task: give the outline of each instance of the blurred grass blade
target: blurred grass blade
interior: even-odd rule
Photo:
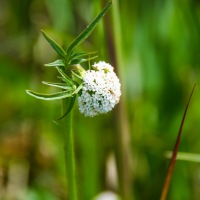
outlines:
[[[105,7],[100,13],[92,22],[90,25],[88,25],[86,29],[72,42],[69,46],[67,50],[67,55],[69,55],[69,57],[77,45],[79,45],[81,43],[91,34],[95,27],[101,19],[106,13],[109,9],[112,4],[112,1],[109,1],[107,5]]]
[[[58,93],[50,94],[44,94],[38,93],[28,90],[26,90],[27,93],[32,96],[38,99],[47,100],[54,100],[61,99],[69,97],[73,97],[72,96],[71,92],[70,94],[69,91],[63,91]]]
[[[45,64],[43,65],[47,67],[52,67],[65,66],[65,62],[64,64],[63,60],[59,59],[51,63]]]
[[[178,152],[176,159],[177,160],[187,161],[192,162],[200,163],[200,154],[191,153],[183,152]],[[171,158],[173,153],[174,152],[168,151],[166,152],[165,153],[165,157],[167,158]]]
[[[52,39],[42,30],[41,31],[42,33],[45,38],[56,52],[63,58],[65,59],[66,58],[66,54],[64,50]]]
[[[71,98],[70,99],[70,100],[68,108],[64,115],[59,118],[60,121],[62,119],[69,114],[72,109],[75,102],[76,96],[75,96]]]
[[[166,200],[167,195],[169,188],[170,183],[172,178],[173,171],[175,166],[176,160],[177,155],[179,146],[182,133],[182,131],[186,115],[190,102],[192,96],[194,91],[194,89],[196,85],[196,83],[193,88],[188,101],[185,109],[183,117],[181,123],[179,131],[176,142],[174,148],[171,160],[169,166],[168,170],[164,184],[162,191],[160,200]]]

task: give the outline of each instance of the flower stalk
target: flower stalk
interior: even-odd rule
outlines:
[[[73,125],[73,111],[71,111],[67,116],[62,119],[63,130],[63,134],[65,158],[66,177],[67,183],[68,199],[75,200],[77,200],[77,191],[76,178],[75,157],[74,144]],[[65,113],[65,111],[69,105],[69,100],[67,99],[62,99],[62,109],[61,111],[63,116]]]

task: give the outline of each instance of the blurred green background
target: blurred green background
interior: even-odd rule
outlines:
[[[200,2],[196,0],[118,0],[113,0],[113,5],[104,19],[97,27],[93,33],[83,44],[78,47],[78,51],[98,51],[99,58],[94,61],[103,60],[112,64],[121,78],[122,84],[122,99],[119,105],[113,111],[108,114],[91,118],[86,118],[80,114],[76,106],[74,111],[75,135],[75,142],[79,199],[88,200],[105,191],[111,191],[122,196],[122,200],[150,200],[159,199],[169,160],[164,157],[165,151],[172,150],[175,142],[185,107],[194,83],[197,84],[187,115],[180,146],[180,151],[200,154],[200,65]],[[44,30],[53,38],[66,49],[69,43],[87,26],[102,9],[107,2],[100,0],[0,0],[0,90],[1,94],[0,103],[0,200],[59,200],[66,199],[67,193],[66,187],[63,146],[61,127],[55,122],[60,116],[60,101],[46,102],[32,98],[25,93],[26,88],[36,91],[50,93],[52,89],[41,84],[42,80],[55,81],[57,74],[55,70],[46,68],[42,65],[53,61],[58,57],[42,36],[40,30]],[[196,162],[177,161],[168,197],[171,200],[198,200],[200,195],[200,164]]]

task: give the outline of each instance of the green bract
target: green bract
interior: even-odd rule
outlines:
[[[34,92],[30,90],[25,90],[28,94],[36,98],[44,100],[54,100],[66,98],[70,98],[69,102],[69,106],[66,112],[63,117],[69,113],[73,106],[77,95],[82,88],[82,78],[85,72],[85,71],[80,65],[80,63],[88,61],[97,57],[96,55],[91,57],[90,55],[95,53],[75,53],[74,51],[76,47],[80,44],[85,41],[85,40],[92,32],[98,23],[101,19],[106,13],[112,4],[112,1],[109,1],[105,7],[100,13],[84,31],[71,43],[66,51],[51,38],[42,30],[42,34],[51,46],[58,54],[61,58],[51,63],[45,64],[46,67],[53,67],[57,70],[60,75],[60,83],[44,82],[42,83],[52,87],[56,87],[62,89],[61,91],[53,94],[45,94]]]

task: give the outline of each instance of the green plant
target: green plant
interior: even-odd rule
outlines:
[[[28,90],[26,92],[33,97],[44,100],[55,100],[62,99],[62,116],[61,116],[64,133],[65,149],[65,154],[66,164],[68,167],[66,171],[67,172],[69,199],[73,200],[77,199],[76,175],[75,168],[74,150],[72,116],[72,111],[77,95],[78,97],[79,109],[84,115],[93,117],[94,115],[105,113],[111,110],[119,101],[121,93],[119,80],[113,70],[113,66],[101,61],[91,66],[94,68],[89,68],[89,70],[85,70],[81,65],[81,63],[90,61],[98,56],[95,55],[91,58],[92,53],[80,53],[75,52],[76,47],[84,41],[92,32],[100,20],[106,13],[112,4],[111,0],[88,27],[71,43],[66,51],[60,46],[42,30],[42,34],[51,46],[58,54],[61,58],[49,64],[45,64],[45,66],[55,68],[58,72],[60,76],[59,78],[60,82],[56,83],[48,82],[43,82],[43,84],[61,89],[61,91],[53,94],[44,94],[38,93]]]

